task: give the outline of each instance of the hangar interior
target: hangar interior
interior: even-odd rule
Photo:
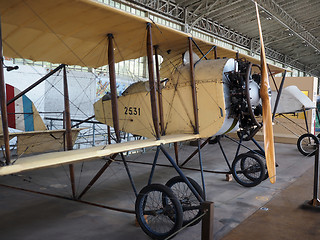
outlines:
[[[257,148],[255,142],[239,140],[239,134],[232,133],[214,138],[202,138],[195,147],[193,141],[161,143],[165,147],[161,155],[158,145],[130,148],[120,148],[122,154],[96,157],[93,161],[58,164],[44,168],[20,172],[15,170],[12,174],[0,174],[0,202],[4,207],[0,210],[1,238],[6,240],[25,239],[126,239],[130,238],[143,239],[224,239],[319,239],[319,206],[316,165],[319,156],[308,153],[302,155],[297,148],[297,141],[303,134],[310,133],[317,135],[319,121],[317,117],[317,97],[319,93],[320,59],[319,1],[247,0],[81,0],[76,6],[89,3],[96,8],[112,7],[109,14],[121,9],[123,16],[132,15],[149,22],[162,33],[172,31],[172,39],[177,32],[198,40],[200,48],[207,45],[217,46],[217,52],[205,50],[211,58],[223,60],[222,52],[231,52],[229,57],[240,59],[245,58],[259,66],[261,54],[255,2],[259,7],[266,59],[271,69],[269,79],[271,90],[279,92],[279,86],[284,78],[284,87],[295,85],[308,97],[315,107],[295,113],[276,116],[273,122],[277,183],[271,184],[266,173],[260,169],[264,179],[254,186],[245,187],[235,179],[231,169],[236,156]],[[38,128],[42,131],[54,131],[47,134],[25,134],[18,127],[18,121],[13,128],[9,123],[10,141],[7,149],[5,123],[2,116],[2,167],[13,166],[26,156],[33,156],[42,161],[37,152],[45,148],[49,151],[78,150],[87,159],[91,159],[86,148],[104,150],[104,145],[119,143],[119,138],[125,144],[133,140],[149,138],[134,132],[121,131],[107,121],[103,123],[92,105],[107,95],[113,102],[110,63],[102,65],[69,64],[36,56],[46,53],[34,50],[35,55],[24,53],[44,39],[37,31],[32,43],[21,44],[22,39],[12,37],[21,29],[28,28],[33,20],[17,23],[16,28],[12,28],[21,13],[9,12],[17,6],[24,6],[40,19],[46,27],[68,50],[76,52],[84,42],[69,41],[68,36],[77,33],[71,32],[65,35],[58,33],[37,10],[38,0],[21,1],[15,0],[9,8],[4,1],[0,1],[3,37],[3,65],[4,83],[12,85],[14,94],[9,96],[9,87],[1,94],[7,96],[7,101],[33,84],[37,85],[24,94],[32,102],[33,116],[42,119],[44,128]],[[137,210],[136,195],[148,182],[148,176],[153,182],[164,184],[177,174],[165,152],[169,155],[188,178],[192,178],[201,187],[205,183],[205,200],[214,204],[211,220],[188,227],[182,222],[177,235],[174,231],[166,236],[152,232],[152,220],[136,219]],[[128,86],[148,80],[150,85],[142,85],[149,99],[152,95],[150,84],[150,57],[129,52],[133,57],[116,56],[113,73],[116,78],[116,96],[126,96]],[[166,231],[164,225],[179,222],[175,216],[165,213],[169,223],[157,218],[155,232]],[[263,127],[255,137],[259,146],[265,146]],[[96,62],[110,58],[109,44]],[[65,0],[51,1],[47,3],[63,7],[59,10],[63,16]],[[154,62],[165,63],[165,55],[157,57],[151,56]],[[197,204],[196,215],[200,221],[204,214]],[[122,42],[115,41],[114,51],[121,47]],[[153,165],[156,158],[159,162],[153,175]],[[82,199],[81,189],[87,188],[88,192]],[[118,27],[126,29],[120,17]],[[14,48],[15,41],[23,47],[18,50]],[[65,90],[66,75],[68,79],[69,92]],[[251,182],[256,183],[256,178],[245,175]],[[53,19],[63,30],[63,22]],[[317,141],[313,141],[310,149],[314,151]],[[136,111],[136,115],[140,115],[140,108],[125,111]],[[37,131],[36,125],[43,125],[36,120],[33,131]],[[258,153],[261,160],[264,165],[265,157]],[[54,54],[54,50],[47,50],[47,55]],[[163,194],[159,201],[165,206]],[[161,77],[165,85],[169,78]],[[123,43],[130,46],[131,38]],[[12,159],[9,163],[5,157],[9,155]],[[113,110],[109,121],[114,121]],[[8,122],[14,115],[8,114]],[[136,52],[142,51],[143,43]],[[91,31],[84,28],[80,32]],[[34,143],[40,140],[39,147]],[[199,48],[196,53],[201,57]],[[87,14],[84,9],[83,19]],[[128,36],[132,34],[128,28]],[[159,212],[150,214],[156,216]],[[91,21],[86,19],[85,24]]]

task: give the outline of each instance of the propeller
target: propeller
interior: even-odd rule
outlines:
[[[260,56],[261,58],[260,62],[261,68],[261,82],[260,95],[262,100],[263,118],[264,143],[265,149],[265,153],[266,161],[269,177],[271,183],[275,183],[276,179],[275,157],[274,144],[273,132],[271,107],[269,95],[270,88],[269,84],[266,58],[264,46],[261,26],[258,7],[257,2],[255,2],[259,32],[261,48]]]

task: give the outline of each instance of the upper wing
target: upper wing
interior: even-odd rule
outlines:
[[[107,51],[107,34],[113,33],[115,43],[115,62],[146,56],[146,24],[151,19],[139,17],[103,4],[87,0],[0,0],[0,8],[3,34],[4,56],[9,57],[14,57],[30,59],[36,61],[44,61],[91,67],[95,68],[108,64]],[[171,72],[172,68],[181,62],[181,56],[188,48],[188,34],[159,24],[153,25],[152,31],[153,45],[159,45],[159,54],[163,56],[166,62],[163,66],[163,71]],[[236,51],[219,47],[217,51],[219,57],[235,57]],[[194,38],[204,53],[208,51],[214,44]],[[260,62],[256,59],[239,53],[239,57],[245,57],[254,63]],[[271,65],[271,71],[278,72],[282,69]],[[207,58],[213,58],[213,54],[209,54]]]
[[[133,141],[103,146],[99,146],[85,149],[74,150],[62,152],[57,152],[22,158],[16,161],[14,165],[6,166],[0,168],[0,176],[5,175],[21,172],[23,171],[36,169],[58,165],[63,164],[75,163],[80,161],[89,160],[111,155],[115,153],[124,152],[147,147],[158,146],[162,144],[191,140],[199,138],[199,136],[194,134],[181,134],[179,135],[174,135],[164,136],[159,140],[150,139]]]

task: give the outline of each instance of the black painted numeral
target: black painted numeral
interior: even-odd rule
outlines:
[[[127,115],[139,115],[139,117],[141,112],[140,108],[134,107],[124,107],[124,114]]]

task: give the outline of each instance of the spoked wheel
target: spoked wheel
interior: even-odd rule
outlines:
[[[135,208],[136,216],[138,222],[144,232],[149,236],[154,239],[164,239],[168,237],[174,233],[182,227],[183,219],[183,214],[181,205],[179,201],[170,188],[166,186],[159,184],[150,184],[142,189],[139,194],[136,200]],[[164,207],[163,202],[167,202]]]
[[[251,153],[245,153],[238,155],[234,160],[232,164],[232,169],[231,169],[234,179],[240,184],[246,187],[253,187],[261,183],[265,177],[265,165],[261,160],[260,158]]]
[[[263,181],[267,179],[269,177],[268,172],[265,161],[265,153],[263,151],[259,150],[251,150],[246,153],[256,154],[254,155],[258,157],[262,160],[261,161],[265,164],[265,176],[263,180]]]
[[[306,156],[311,156],[315,155],[316,146],[315,141],[316,136],[312,134],[308,133],[306,134],[304,134],[299,137],[297,143],[297,147],[301,154],[305,155]]]
[[[183,225],[188,225],[186,224],[192,223],[188,226],[192,226],[195,225],[201,221],[201,218],[194,221],[197,218],[204,212],[201,208],[199,200],[196,197],[184,181],[181,176],[177,176],[172,178],[165,184],[173,191],[173,192],[180,202],[182,206],[183,212]],[[198,183],[192,179],[187,177],[187,178],[198,193],[200,196],[204,198],[203,190],[202,189]],[[168,203],[164,202],[164,206]]]

